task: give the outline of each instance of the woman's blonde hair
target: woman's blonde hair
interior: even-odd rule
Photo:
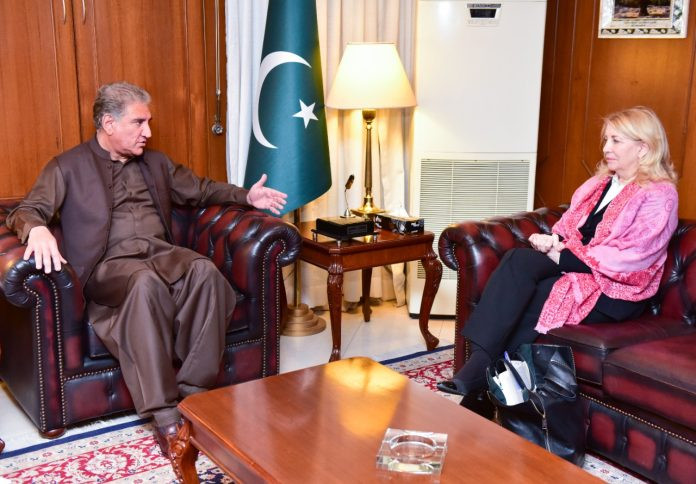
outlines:
[[[658,181],[667,181],[677,185],[677,175],[671,160],[667,138],[662,123],[652,109],[642,106],[636,106],[631,108],[615,112],[605,117],[601,135],[603,143],[607,127],[611,126],[623,136],[629,139],[644,143],[648,149],[647,153],[640,159],[635,181],[640,184]],[[598,165],[596,174],[601,176],[611,173],[603,157]]]

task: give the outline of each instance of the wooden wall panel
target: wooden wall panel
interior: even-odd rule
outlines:
[[[692,82],[690,86],[689,93],[690,107],[686,124],[684,127],[684,141],[683,158],[680,165],[680,171],[682,178],[680,185],[680,213],[685,217],[696,218],[696,190],[687,188],[693,187],[696,180],[696,73],[696,62],[692,61],[690,68]],[[692,30],[692,38],[696,39],[696,33]],[[696,4],[691,6],[696,9]]]
[[[559,32],[556,25],[561,15],[559,9],[563,7],[555,2],[547,4],[546,23],[546,36],[544,46],[544,63],[542,73],[542,88],[540,100],[540,111],[539,120],[540,130],[538,139],[536,176],[535,185],[535,206],[545,206],[553,204],[550,200],[562,199],[562,188],[560,184],[553,183],[553,180],[564,180],[564,170],[563,155],[566,147],[552,140],[564,140],[565,127],[554,121],[567,118],[567,103],[560,102],[564,97],[557,91],[569,81],[569,62],[555,62],[558,57],[569,57],[569,53],[563,50],[572,43],[556,39],[564,32]],[[543,132],[542,127],[546,128]]]
[[[28,1],[0,0],[0,145],[4,154],[0,166],[0,198],[22,197],[33,183],[41,168],[56,154],[77,144],[80,140],[72,24],[72,12],[68,5],[64,11],[62,0],[44,1]]]
[[[205,121],[204,126],[205,136],[200,136],[207,141],[207,165],[206,172],[211,178],[222,181],[227,181],[227,146],[226,142],[227,136],[227,87],[226,68],[227,62],[225,44],[226,46],[225,7],[225,1],[220,1],[220,9],[218,17],[219,69],[221,91],[220,108],[220,120],[226,132],[221,135],[213,135],[212,128],[216,111],[216,94],[215,90],[216,64],[215,33],[216,35],[214,1],[208,0],[203,3],[203,25],[205,37],[204,47],[205,51],[203,58],[205,62]],[[189,2],[198,2],[201,0],[189,0]]]
[[[570,96],[567,100],[568,108],[564,159],[564,177],[562,181],[563,200],[569,200],[571,194],[578,184],[575,180],[587,178],[587,162],[582,156],[583,146],[587,135],[585,122],[575,122],[586,119],[587,113],[587,97],[588,85],[591,68],[593,30],[587,26],[592,24],[595,18],[594,14],[595,10],[593,2],[583,0],[575,3],[574,14],[575,24],[570,30],[574,35],[566,39],[572,42],[570,62],[570,82],[568,86]],[[557,26],[564,29],[563,17]],[[572,4],[573,2],[562,1],[561,3]]]
[[[81,102],[82,136],[85,140],[94,133],[91,109],[94,93],[101,84],[125,79],[146,88],[152,94],[153,134],[148,146],[165,152],[175,161],[191,168],[201,175],[208,175],[206,100],[206,82],[210,83],[210,92],[214,92],[214,78],[207,79],[205,56],[206,48],[203,13],[203,4],[215,5],[213,1],[187,0],[151,0],[140,2],[138,9],[128,2],[103,2],[92,0],[87,2],[84,22],[75,22],[75,29]],[[81,10],[81,0],[76,0],[72,8]]]
[[[190,127],[188,112],[188,81],[186,69],[186,13],[181,1],[165,2],[154,1],[138,2],[138,9],[128,2],[101,2],[92,0],[85,3],[85,21],[76,20],[75,27],[80,93],[80,102],[83,140],[93,136],[92,105],[97,88],[104,83],[124,80],[140,85],[150,91],[153,96],[151,107],[153,115],[153,136],[149,144],[153,148],[162,149],[166,148],[181,159],[187,152],[187,132]],[[74,9],[81,9],[82,0],[74,1]]]
[[[0,172],[0,198],[21,197],[29,190],[40,170],[53,156],[93,136],[92,106],[97,87],[103,83],[125,80],[141,85],[152,93],[153,137],[148,146],[164,151],[175,161],[190,167],[199,175],[226,181],[225,137],[212,135],[211,128],[215,112],[215,0],[142,0],[135,2],[84,0],[0,0],[0,144],[4,149]],[[220,1],[221,84],[224,92],[225,72],[224,2]],[[221,119],[225,119],[224,99]]]
[[[619,109],[639,104],[652,107],[662,120],[668,135],[675,165],[682,175],[680,183],[680,216],[696,218],[696,207],[686,187],[696,182],[696,174],[686,161],[696,155],[694,144],[694,95],[694,40],[696,36],[696,9],[691,9],[688,21],[688,38],[681,39],[598,39],[597,34],[599,0],[549,0],[548,4],[539,137],[539,164],[537,170],[535,205],[540,206],[567,202],[576,187],[592,173],[601,156],[600,132],[604,115]]]

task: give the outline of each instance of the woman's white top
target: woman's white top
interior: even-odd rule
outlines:
[[[596,213],[603,209],[610,201],[618,195],[626,184],[619,181],[618,176],[614,174],[611,181],[611,185],[595,212]]]

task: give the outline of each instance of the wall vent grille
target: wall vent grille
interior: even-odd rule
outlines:
[[[526,210],[528,202],[530,166],[530,160],[495,160],[421,159],[419,215],[425,219],[425,229],[435,234],[434,249],[437,253],[438,239],[443,230],[451,224],[465,220],[479,220],[498,215],[507,215]],[[443,265],[443,280],[456,280],[456,273]],[[419,261],[417,275],[418,279],[425,279],[425,272]]]

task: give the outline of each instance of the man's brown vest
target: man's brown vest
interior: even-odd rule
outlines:
[[[95,138],[77,146],[55,158],[65,182],[66,190],[65,198],[60,210],[60,223],[63,234],[71,234],[63,237],[63,250],[66,258],[72,265],[84,287],[94,268],[106,251],[111,221],[111,213],[113,202],[111,159],[108,152],[101,148]],[[147,149],[140,158],[140,165],[143,176],[166,231],[168,241],[172,242],[171,229],[171,212],[170,187],[168,169],[170,161],[163,153]]]

